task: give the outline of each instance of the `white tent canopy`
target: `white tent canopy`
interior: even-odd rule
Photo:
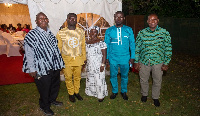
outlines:
[[[66,20],[67,14],[70,13],[74,13],[78,14],[83,13],[91,13],[99,15],[105,19],[109,24],[110,26],[114,25],[114,19],[113,17],[115,12],[118,11],[122,11],[122,0],[0,0],[0,3],[16,3],[27,4],[29,9],[30,16],[32,25],[32,28],[35,28],[36,26],[35,22],[36,14],[40,12],[44,12],[47,16],[49,19],[49,26],[52,32],[55,34],[57,33],[59,29]]]

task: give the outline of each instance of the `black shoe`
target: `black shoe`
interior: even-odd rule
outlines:
[[[73,95],[69,95],[69,99],[71,102],[75,102],[75,96]]]
[[[146,102],[147,100],[147,96],[142,96],[141,99],[142,102]]]
[[[63,104],[63,102],[55,101],[51,102],[52,105],[58,106],[62,106]]]
[[[98,99],[99,102],[103,102],[104,98],[102,99]]]
[[[112,93],[110,97],[110,99],[115,99],[118,93]]]
[[[42,110],[46,116],[50,116],[54,115],[54,112],[50,109],[47,110],[40,108],[41,112]]]
[[[155,106],[158,107],[160,106],[160,103],[158,99],[153,99],[154,103]]]
[[[128,100],[128,97],[125,92],[123,94],[121,91],[121,94],[124,100]]]
[[[77,99],[81,101],[84,99],[80,96],[79,92],[78,94],[74,94]]]

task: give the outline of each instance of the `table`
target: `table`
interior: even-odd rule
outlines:
[[[23,48],[24,44],[24,37],[22,36],[13,36],[14,40],[18,41],[20,45],[21,48]]]

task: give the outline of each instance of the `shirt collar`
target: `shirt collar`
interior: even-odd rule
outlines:
[[[115,28],[119,28],[121,27],[116,27],[116,24],[115,26],[114,24]],[[123,24],[123,26],[121,28],[125,26]]]
[[[156,29],[153,31],[149,28],[151,27],[147,27],[147,31],[152,32],[158,31],[159,30],[159,26],[157,25]]]
[[[36,27],[40,32],[44,32],[49,33],[50,31],[48,27],[46,32],[45,30],[44,30],[38,26]]]
[[[63,29],[69,30],[71,30],[67,27],[66,27]],[[75,30],[79,30],[81,28],[77,27],[76,28]],[[72,31],[74,31],[73,29]]]

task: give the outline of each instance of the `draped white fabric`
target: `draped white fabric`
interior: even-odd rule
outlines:
[[[14,4],[14,3],[27,4],[27,1],[29,0],[0,0],[0,3],[10,3]]]
[[[44,12],[47,16],[49,19],[49,26],[52,32],[55,34],[57,33],[59,29],[65,21],[68,13],[74,13],[78,14],[83,13],[93,13],[99,15],[105,19],[109,24],[110,26],[114,25],[114,19],[113,17],[115,12],[118,11],[122,11],[122,0],[7,0],[17,3],[28,4],[31,21],[32,24],[32,28],[35,28],[36,26],[35,22],[36,14],[40,12]],[[1,3],[2,0],[0,0]]]

